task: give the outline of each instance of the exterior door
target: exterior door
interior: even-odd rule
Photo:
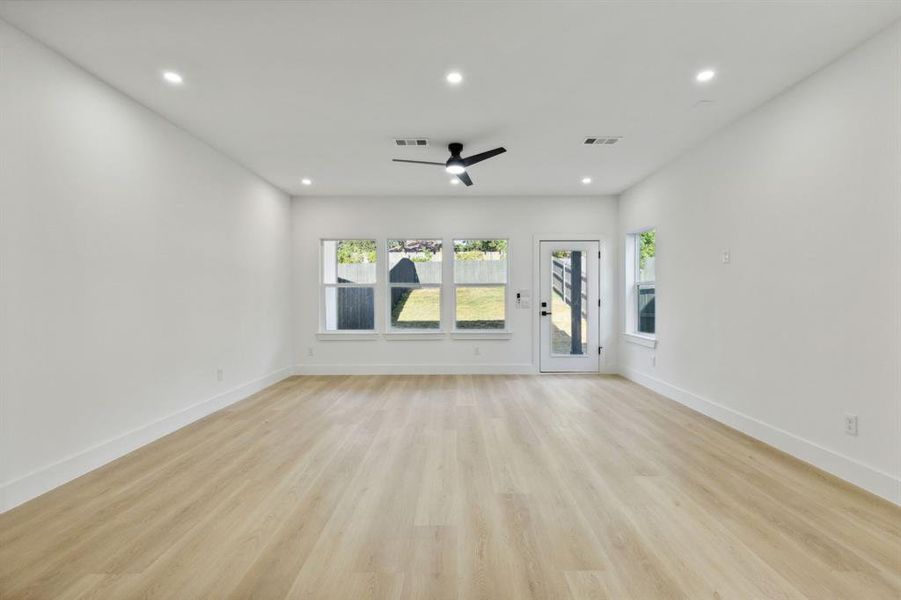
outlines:
[[[540,241],[540,290],[537,309],[539,313],[540,329],[540,371],[545,372],[597,372],[599,368],[598,326],[599,290],[599,241]]]

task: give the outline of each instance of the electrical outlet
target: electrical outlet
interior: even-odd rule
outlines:
[[[479,356],[481,355],[480,348],[479,346],[475,346],[474,349],[474,355]]]
[[[849,414],[845,414],[844,418],[845,428],[845,433],[852,436],[858,436],[858,419],[857,415]]]
[[[313,347],[308,347],[307,350],[307,356],[311,357],[314,356],[314,351]]]
[[[219,367],[217,370],[217,380],[221,382],[222,380],[223,382],[224,374],[223,368]]]

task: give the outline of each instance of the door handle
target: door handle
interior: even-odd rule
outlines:
[[[551,311],[542,310],[540,313],[541,316],[549,316],[551,315]]]

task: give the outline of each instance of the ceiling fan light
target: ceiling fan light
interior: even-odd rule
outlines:
[[[712,69],[704,69],[696,74],[695,78],[697,82],[704,83],[708,82],[714,79],[717,73]]]
[[[446,167],[446,171],[451,174],[457,175],[461,174],[465,172],[464,166],[457,164],[448,164]]]

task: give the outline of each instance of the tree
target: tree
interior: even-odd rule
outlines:
[[[506,253],[508,244],[507,240],[456,240],[454,246],[457,253],[465,252],[482,253],[489,252]],[[480,256],[478,253],[472,256]]]
[[[656,254],[656,229],[652,229],[639,234],[639,268],[644,269],[649,258],[654,258]]]
[[[376,244],[374,240],[343,240],[338,243],[336,252],[338,261],[341,264],[376,263]]]

